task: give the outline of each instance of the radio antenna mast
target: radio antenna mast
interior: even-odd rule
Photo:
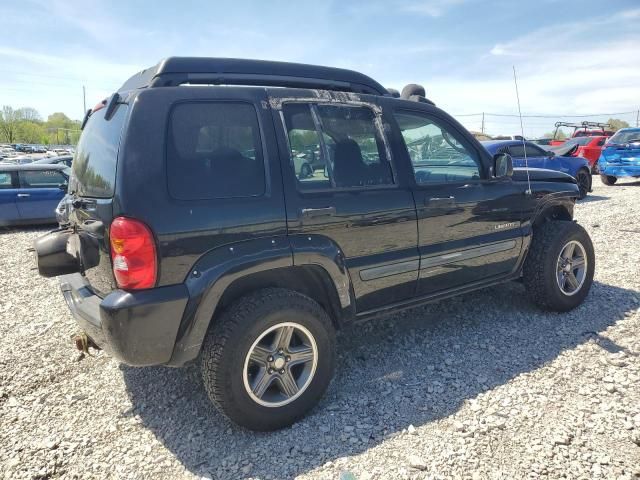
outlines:
[[[525,193],[529,195],[532,193],[530,179],[528,163],[526,146],[525,141],[522,116],[519,96],[517,80],[516,71],[515,66],[513,66],[514,81],[516,93],[519,116],[521,131],[521,135],[524,153],[525,167],[527,175],[527,189]]]

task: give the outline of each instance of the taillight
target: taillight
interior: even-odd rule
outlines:
[[[150,288],[155,285],[157,274],[157,259],[155,242],[151,230],[143,223],[137,220],[125,217],[118,217],[113,220],[110,230],[110,240],[112,264],[115,278],[119,288],[131,290]]]

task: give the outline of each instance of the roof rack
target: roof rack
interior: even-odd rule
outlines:
[[[217,85],[221,84],[313,88],[389,96],[388,90],[371,78],[361,73],[345,69],[303,64],[283,62],[225,58],[185,57],[169,57],[156,65],[140,72],[133,76],[122,85],[118,92],[138,89],[189,84]]]

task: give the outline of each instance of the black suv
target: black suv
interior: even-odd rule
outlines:
[[[543,308],[564,312],[580,304],[591,288],[595,255],[588,233],[571,219],[579,190],[573,177],[552,170],[514,170],[507,154],[492,156],[458,122],[427,100],[421,87],[409,84],[400,95],[361,73],[340,69],[287,63],[207,58],[169,58],[129,79],[118,92],[86,114],[70,181],[69,226],[41,237],[36,243],[39,271],[43,276],[59,276],[64,296],[82,331],[77,343],[106,349],[115,358],[130,365],[182,365],[199,359],[206,389],[213,403],[232,420],[251,429],[270,430],[292,424],[316,404],[334,375],[336,330],[347,323],[511,280],[522,279],[531,298]],[[310,172],[295,168],[294,155],[301,151],[317,151],[321,162]]]

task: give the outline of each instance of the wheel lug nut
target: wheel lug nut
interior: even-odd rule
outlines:
[[[282,351],[284,350],[280,349],[279,348],[278,353],[282,354],[284,352]]]
[[[269,356],[267,360],[270,362],[272,362],[274,360],[273,356]]]
[[[285,373],[284,369],[281,369],[279,372],[280,374],[284,374]]]
[[[268,371],[269,374],[273,374],[274,370],[271,368],[269,368]]]
[[[285,362],[289,362],[291,359],[291,357],[290,356],[286,356],[285,360],[287,361]]]

